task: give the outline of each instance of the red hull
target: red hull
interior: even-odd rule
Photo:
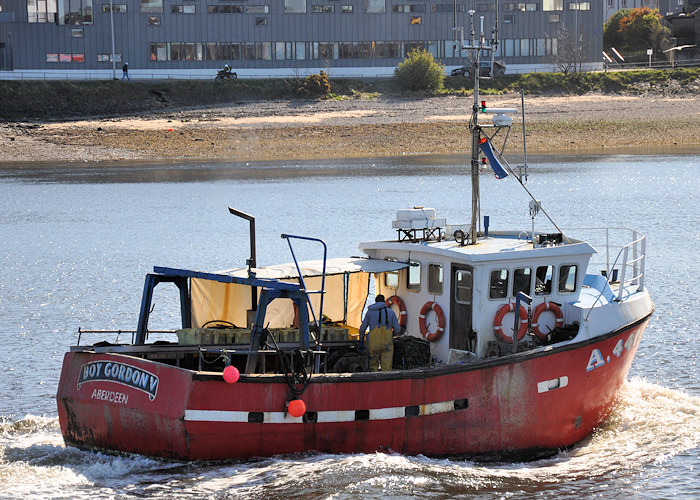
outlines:
[[[60,424],[66,444],[183,460],[233,459],[311,451],[335,453],[373,452],[383,450],[432,456],[532,457],[580,442],[610,415],[627,375],[648,320],[590,343],[557,347],[545,352],[521,354],[470,365],[449,365],[439,369],[341,375],[315,376],[302,396],[308,411],[302,419],[283,414],[290,390],[281,376],[260,375],[244,376],[235,384],[226,384],[219,374],[198,373],[123,355],[76,352],[66,353],[57,397]],[[100,376],[99,370],[107,370],[107,376]]]

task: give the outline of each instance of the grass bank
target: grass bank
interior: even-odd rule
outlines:
[[[110,116],[160,111],[191,107],[202,107],[248,100],[269,100],[303,98],[297,93],[298,81],[279,79],[254,80],[240,79],[224,81],[204,80],[171,80],[159,82],[83,81],[0,81],[0,119],[12,121],[21,120],[67,119],[94,116]],[[614,93],[635,93],[648,92],[674,94],[700,92],[700,68],[679,68],[672,70],[637,71],[595,73],[581,73],[570,75],[555,73],[538,73],[506,76],[496,79],[483,81],[482,90],[483,94],[498,94],[523,90],[530,94],[581,94],[591,92]],[[365,80],[340,79],[331,81],[331,99],[370,99],[378,94],[409,98],[422,98],[424,94],[403,92],[389,79]],[[471,93],[471,81],[463,77],[447,77],[441,95]]]

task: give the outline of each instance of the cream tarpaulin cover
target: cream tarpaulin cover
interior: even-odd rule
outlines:
[[[340,258],[326,260],[325,298],[323,314],[333,321],[344,321],[349,327],[360,328],[362,313],[369,290],[369,273],[379,273],[392,271],[407,267],[405,263],[372,259],[350,258]],[[251,309],[251,289],[245,285],[218,282],[197,278],[191,279],[192,327],[200,327],[208,321],[217,320],[227,321],[239,327],[248,327],[247,311]],[[268,305],[265,326],[272,328],[283,328],[292,326],[294,322],[295,312],[291,299],[275,299]],[[298,272],[294,263],[253,269],[257,277],[263,279],[277,279],[282,281],[298,283]],[[307,290],[320,290],[322,278],[323,260],[299,262]],[[248,268],[217,271],[217,274],[244,277],[248,277]],[[310,294],[311,303],[317,316],[319,312],[320,294]],[[346,307],[346,276],[347,278],[347,317],[345,317]]]

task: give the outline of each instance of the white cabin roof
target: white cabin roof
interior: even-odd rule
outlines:
[[[581,256],[589,256],[597,252],[590,244],[577,240],[552,246],[533,246],[532,242],[515,233],[493,233],[488,237],[479,238],[476,245],[461,245],[453,239],[448,239],[441,241],[416,242],[378,241],[361,243],[359,249],[376,259],[375,251],[380,251],[394,253],[397,258],[401,253],[416,252],[438,255],[474,264],[498,261]]]

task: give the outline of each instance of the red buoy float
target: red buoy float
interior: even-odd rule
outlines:
[[[554,314],[556,323],[554,328],[562,326],[564,322],[563,313],[558,305],[550,301],[545,300],[542,304],[538,305],[533,314],[532,322],[533,332],[539,340],[545,340],[550,332],[544,333],[540,328],[539,321],[540,315],[546,311],[550,311]]]
[[[445,321],[445,316],[440,306],[434,302],[427,302],[422,308],[419,315],[419,325],[422,336],[428,341],[433,342],[440,340],[444,333]],[[438,326],[435,332],[429,333],[426,323],[426,316],[431,310],[434,312],[438,322]]]
[[[236,383],[239,379],[240,374],[238,369],[234,366],[230,365],[224,368],[223,373],[223,377],[226,382],[230,384]]]
[[[509,303],[500,307],[494,319],[494,331],[499,340],[512,343],[513,339],[511,335],[508,335],[503,332],[503,319],[509,312],[513,312],[515,308],[515,303]],[[518,340],[521,340],[527,332],[528,324],[528,315],[525,307],[521,305],[519,313],[520,321],[520,325],[518,331]]]
[[[405,329],[407,322],[407,314],[405,305],[402,299],[398,295],[394,295],[385,301],[387,307],[394,305],[398,308],[399,312],[398,322],[402,330],[406,330]]]
[[[295,399],[288,403],[288,413],[294,417],[302,417],[306,412],[306,407],[304,401],[299,399]]]

